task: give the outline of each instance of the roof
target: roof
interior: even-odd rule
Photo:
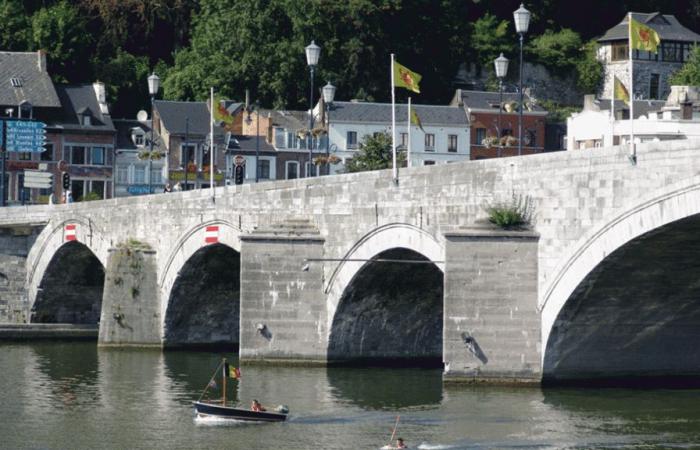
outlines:
[[[24,101],[28,101],[34,107],[61,107],[58,96],[48,72],[40,67],[40,61],[43,56],[37,52],[0,52],[0,64],[2,76],[0,80],[0,105],[17,105]],[[10,81],[14,78],[18,79],[20,86],[14,87]]]
[[[650,13],[639,13],[631,12],[633,19],[652,28],[658,33],[661,40],[691,42],[700,42],[700,35],[683,26],[673,15],[664,15],[658,12]],[[625,15],[620,23],[607,31],[602,37],[598,39],[598,42],[624,40],[628,40],[628,15]]]
[[[634,113],[635,119],[646,115],[651,112],[659,111],[663,108],[666,102],[663,100],[634,100]],[[596,99],[596,103],[600,109],[606,111],[611,109],[611,99]],[[629,110],[629,106],[621,100],[615,100],[615,110]]]
[[[229,143],[228,150],[252,151],[256,151],[256,140],[259,146],[258,149],[261,152],[275,152],[275,148],[266,142],[265,136],[250,136],[234,135]]]
[[[334,102],[329,114],[331,122],[348,122],[391,123],[391,103],[353,102]],[[463,108],[454,106],[432,105],[423,105],[417,104],[413,106],[423,125],[441,125],[468,126],[468,119],[466,113]],[[408,113],[406,104],[396,104],[396,117],[404,121]]]
[[[289,130],[296,130],[308,127],[309,117],[308,113],[305,111],[283,110],[261,110],[260,113],[263,116],[269,114],[272,120],[273,126],[283,127]]]
[[[158,112],[163,126],[169,133],[177,135],[183,135],[187,133],[194,135],[208,135],[210,131],[210,112],[207,102],[177,101],[155,100],[154,107]],[[227,100],[223,104],[231,114],[235,114],[244,106],[243,103],[234,102]],[[223,134],[224,132],[221,127],[215,125],[214,130],[215,134]],[[189,126],[186,125],[189,118]]]
[[[60,125],[63,129],[74,130],[96,130],[115,131],[110,115],[102,113],[93,84],[87,84],[85,85],[56,85],[56,91],[61,102],[62,109],[60,117],[55,117],[53,121],[55,125]],[[91,117],[91,125],[83,125],[78,116],[87,112]]]
[[[461,99],[465,107],[472,111],[485,111],[497,113],[499,111],[500,97],[501,93],[497,92],[462,90],[459,90],[461,93]],[[538,104],[532,100],[530,96],[524,93],[524,99],[526,106],[531,106],[523,110],[524,114],[531,113],[546,113],[547,111]],[[520,93],[509,93],[503,92],[503,104],[511,102],[520,103]]]
[[[137,120],[121,119],[116,119],[113,121],[117,132],[116,147],[117,149],[132,150],[138,150],[132,139],[132,130],[135,128],[139,128],[146,136],[150,131],[151,121],[141,122]]]

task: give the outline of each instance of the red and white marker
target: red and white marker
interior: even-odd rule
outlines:
[[[77,235],[76,237],[77,230],[77,226],[74,224],[69,224],[64,226],[64,235],[65,241],[73,241],[77,240]]]
[[[219,226],[207,226],[205,230],[205,244],[209,244],[218,243],[219,239],[218,240],[219,230]]]

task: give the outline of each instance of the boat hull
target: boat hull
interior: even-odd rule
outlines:
[[[241,421],[258,422],[281,422],[286,420],[287,414],[271,412],[258,412],[245,409],[226,407],[219,405],[195,401],[193,404],[197,415],[203,417],[213,417],[229,419]]]

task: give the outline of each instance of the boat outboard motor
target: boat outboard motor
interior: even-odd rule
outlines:
[[[287,414],[289,413],[289,409],[288,406],[284,405],[280,405],[275,408],[276,413],[277,412],[283,414]]]

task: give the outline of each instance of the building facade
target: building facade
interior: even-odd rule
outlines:
[[[518,155],[519,112],[518,108],[519,98],[519,93],[503,93],[501,102],[501,95],[497,92],[471,91],[458,89],[451,103],[453,105],[462,107],[468,112],[471,131],[470,150],[471,159],[482,159]],[[546,139],[546,121],[547,111],[537,104],[529,95],[525,94],[524,99],[525,107],[522,120],[523,138],[522,154],[532,154],[544,152]]]
[[[700,43],[700,35],[682,26],[675,16],[656,13],[631,13],[633,19],[655,30],[659,35],[661,42],[657,53],[633,49],[634,91],[634,98],[655,100],[664,99],[669,95],[671,88],[669,77],[685,63],[693,46]],[[616,77],[630,90],[630,70],[628,41],[629,31],[628,15],[625,15],[621,22],[609,30],[599,40],[598,58],[604,65],[604,83],[601,94],[602,98],[613,98],[614,78]]]

